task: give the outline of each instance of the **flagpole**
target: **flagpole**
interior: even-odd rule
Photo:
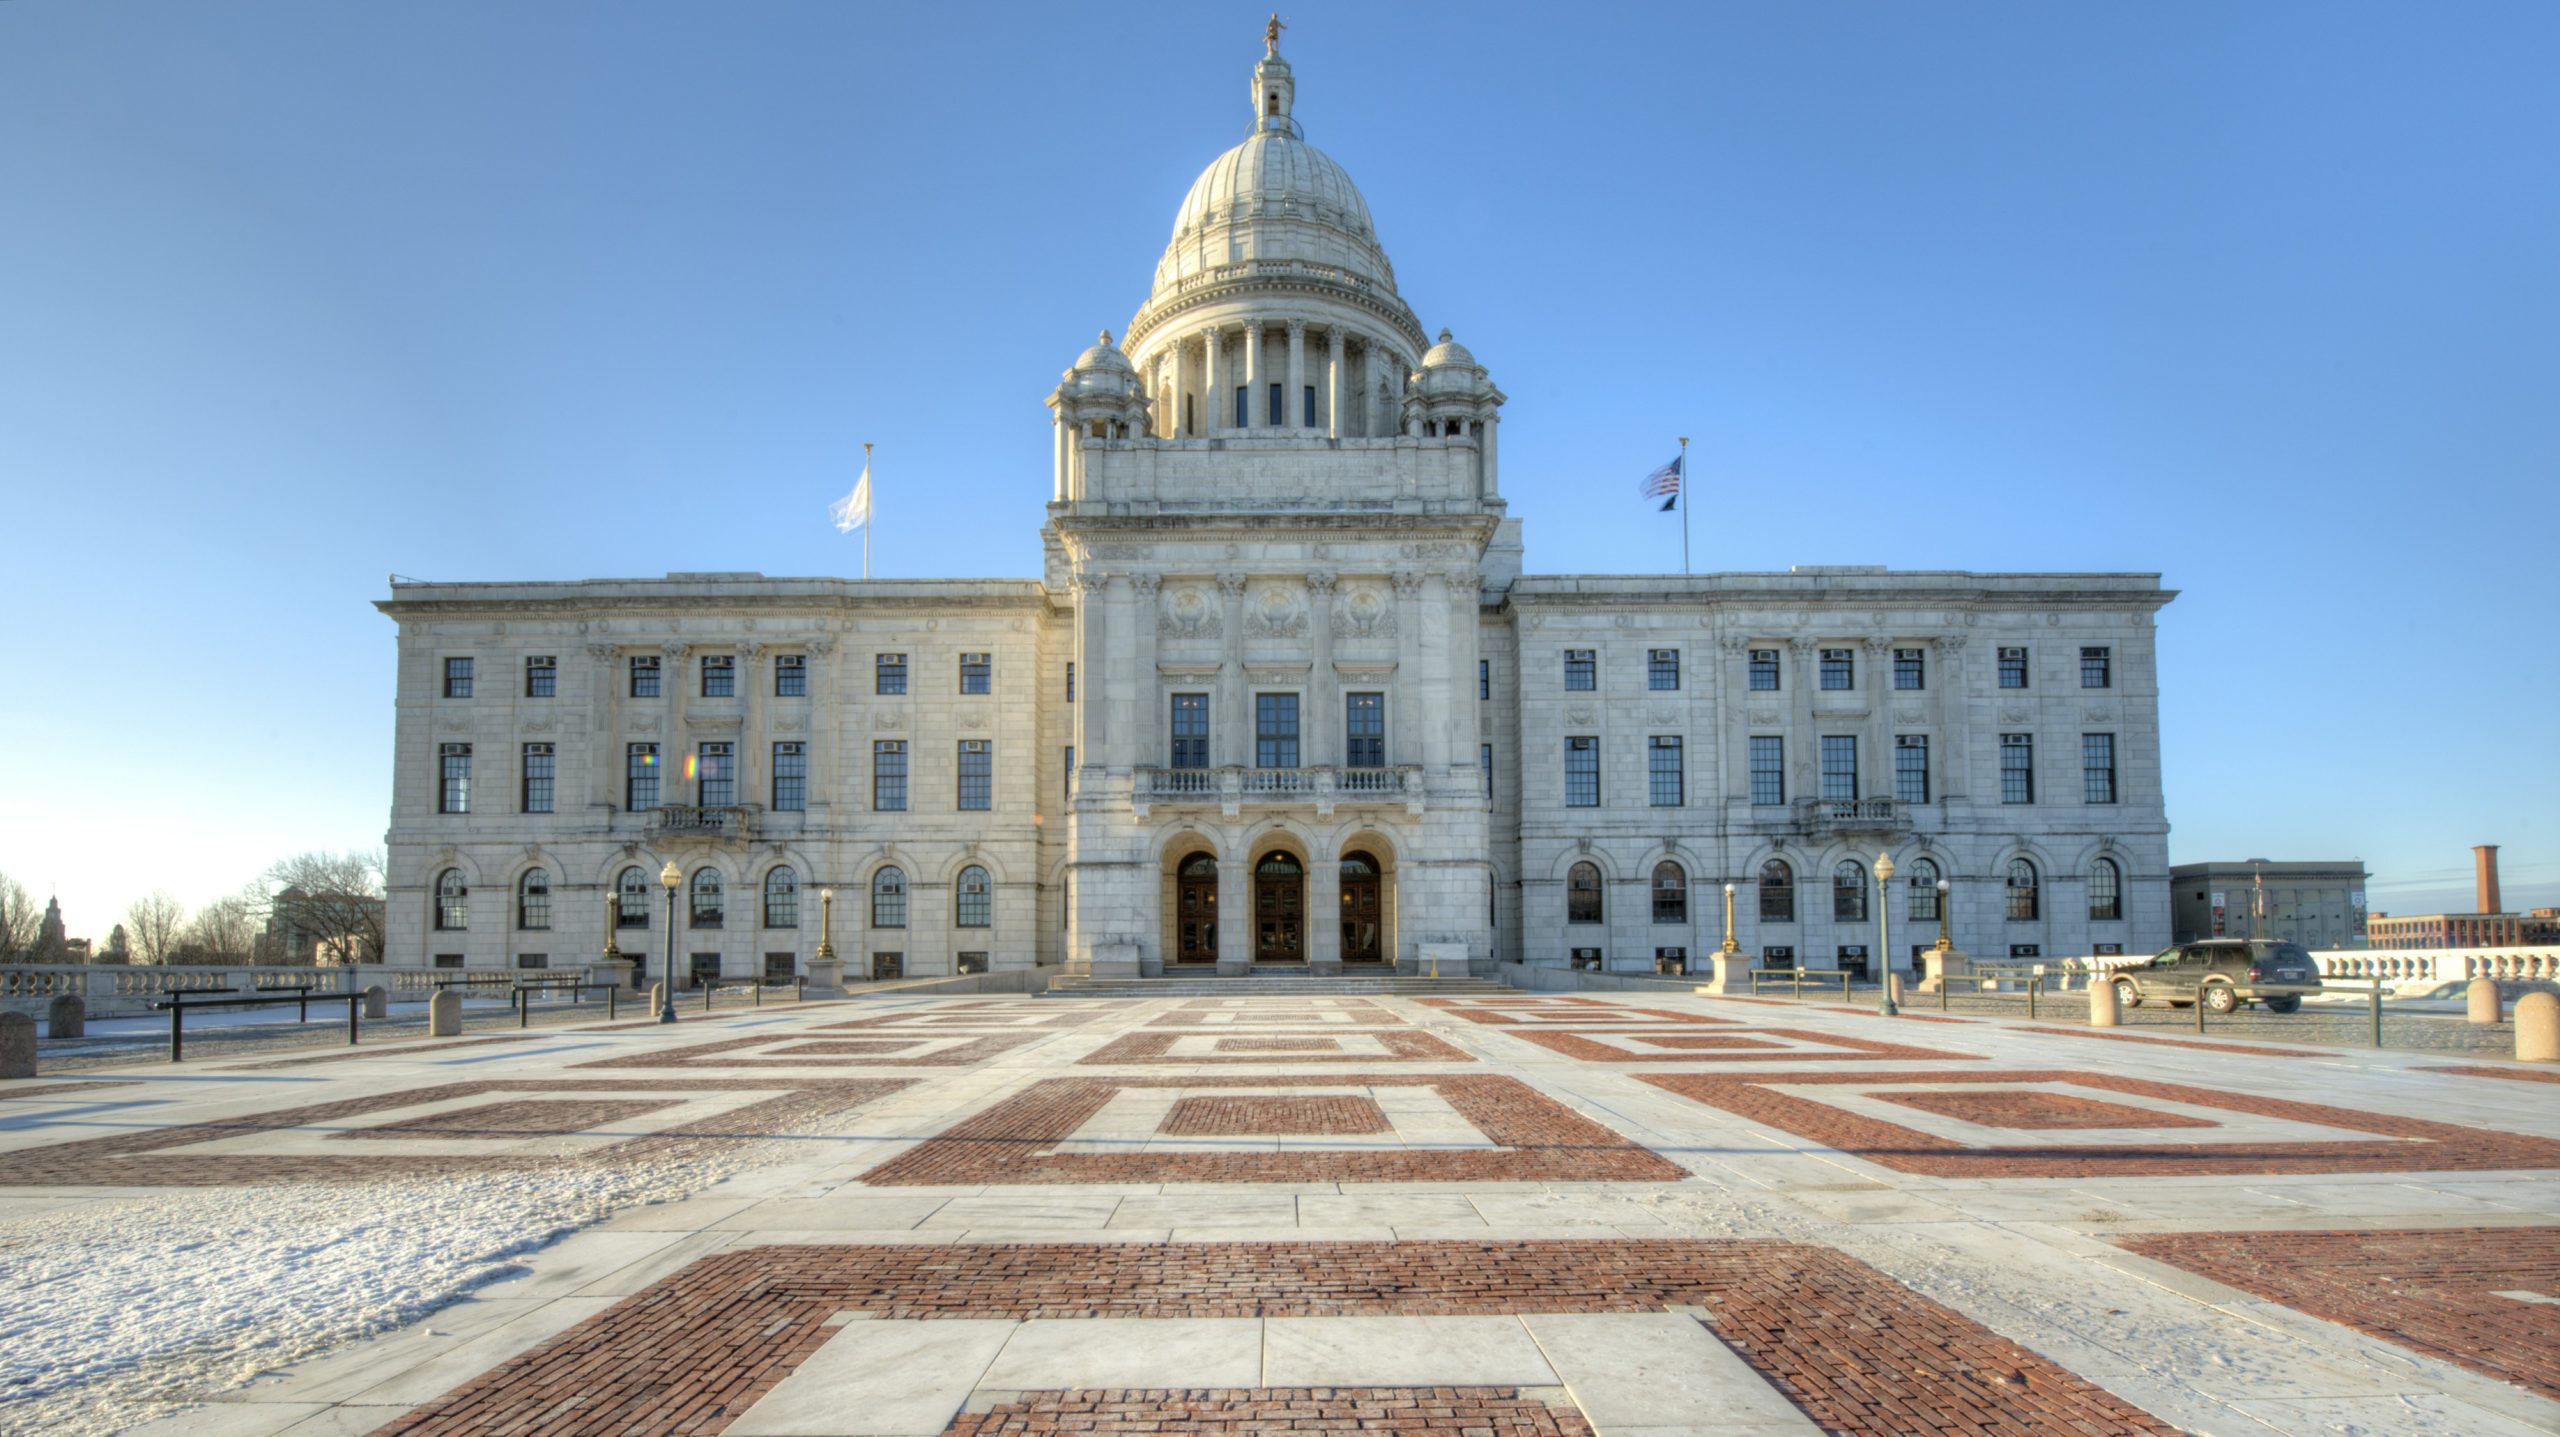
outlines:
[[[1689,530],[1690,480],[1685,461],[1689,440],[1687,436],[1680,436],[1679,441],[1681,448],[1679,467],[1680,486],[1678,495],[1683,522],[1683,576],[1690,575]]]
[[[869,495],[865,494],[866,499],[863,528],[863,577],[866,582],[869,576],[868,551],[871,526]],[[865,456],[864,474],[866,478],[870,473],[872,442],[864,442]]]

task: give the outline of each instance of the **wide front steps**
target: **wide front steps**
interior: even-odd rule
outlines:
[[[1454,975],[1436,979],[1414,975],[1319,975],[1259,973],[1227,976],[1179,973],[1149,978],[1086,978],[1064,975],[1054,978],[1042,996],[1062,998],[1149,998],[1195,996],[1244,997],[1379,996],[1422,996],[1501,993],[1510,991],[1506,985],[1493,980]]]

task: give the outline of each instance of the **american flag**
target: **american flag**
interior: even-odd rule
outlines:
[[[1659,512],[1671,512],[1677,507],[1683,484],[1683,470],[1685,455],[1674,459],[1650,474],[1642,482],[1639,493],[1647,499],[1663,499]]]

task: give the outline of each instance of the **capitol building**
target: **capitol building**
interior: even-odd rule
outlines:
[[[803,972],[820,944],[820,893],[849,975],[912,976],[1057,965],[1101,975],[1528,965],[1705,971],[1731,919],[1743,953],[1764,964],[1883,973],[1935,940],[1942,917],[1976,958],[2151,951],[2171,937],[2153,614],[2172,597],[2154,574],[1901,571],[1848,566],[1691,575],[1524,575],[1522,529],[1501,488],[1502,390],[1477,354],[1409,309],[1360,189],[1302,131],[1292,71],[1275,46],[1252,68],[1250,132],[1207,164],[1178,209],[1146,303],[1076,357],[1046,401],[1055,438],[1039,578],[883,581],[683,572],[649,579],[396,584],[379,607],[398,624],[398,700],[385,957],[400,964],[582,966],[612,938],[633,955],[673,951],[698,974]],[[1878,952],[1878,903],[1891,918],[1893,953]]]

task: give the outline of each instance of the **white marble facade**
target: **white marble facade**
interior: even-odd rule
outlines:
[[[1946,877],[1957,944],[1980,956],[2160,946],[2169,926],[2152,616],[2171,596],[2151,574],[1985,574],[1828,568],[1776,574],[1528,577],[1499,483],[1500,389],[1445,329],[1434,342],[1402,300],[1358,189],[1299,133],[1288,64],[1269,54],[1253,69],[1254,126],[1186,196],[1152,293],[1125,333],[1085,349],[1049,399],[1056,450],[1040,580],[867,581],[703,574],[575,583],[395,584],[400,661],[387,949],[395,962],[584,964],[602,947],[610,893],[636,873],[648,884],[616,931],[625,951],[665,949],[664,864],[687,875],[676,919],[678,963],[738,975],[801,966],[818,947],[818,891],[835,892],[833,946],[856,974],[890,954],[907,975],[1056,963],[1103,972],[1509,960],[1651,971],[1659,954],[1711,954],[1733,884],[1742,948],[1819,968],[1876,961],[1875,900],[1837,901],[1834,873],[1888,850],[1901,870]],[[1936,935],[1926,895],[1894,894],[1896,964]],[[1776,863],[1793,879],[1791,914],[1762,885]],[[905,807],[888,806],[887,757],[904,759]],[[724,902],[696,918],[695,888],[716,881]],[[467,747],[468,793],[457,802],[449,770]]]

